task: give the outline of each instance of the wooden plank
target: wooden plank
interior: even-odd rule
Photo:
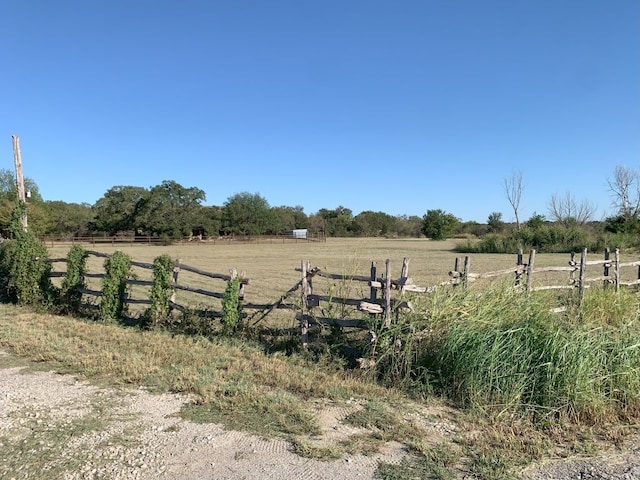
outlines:
[[[210,297],[222,299],[224,295],[223,293],[215,292],[210,291],[198,288],[190,287],[185,285],[177,284],[173,284],[173,288],[177,290],[181,290],[199,294]]]
[[[319,317],[306,314],[298,313],[295,318],[301,322],[305,322],[310,325],[314,324],[329,325],[333,325],[342,327],[353,328],[361,328],[365,329],[370,327],[367,322],[363,320],[351,319],[338,319],[323,317]]]
[[[76,288],[76,291],[80,293],[85,295],[98,296],[102,296],[102,292],[97,290],[86,289],[82,288]]]
[[[577,287],[571,285],[567,285],[563,286],[557,285],[555,286],[542,286],[531,288],[531,291],[539,291],[550,290],[569,289],[573,289]]]
[[[568,266],[569,267],[564,267],[556,266],[558,267],[550,266],[548,267],[536,267],[533,271],[534,273],[553,272],[570,272],[578,270],[578,267]]]
[[[144,280],[130,279],[125,279],[125,283],[128,285],[150,286],[153,286],[153,282],[151,281]]]
[[[361,301],[358,306],[358,310],[366,312],[372,314],[380,314],[384,312],[384,308],[379,304],[365,301]]]

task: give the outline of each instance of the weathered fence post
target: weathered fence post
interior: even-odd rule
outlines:
[[[301,302],[303,313],[301,320],[301,341],[303,349],[306,350],[308,346],[309,337],[308,334],[309,324],[308,320],[306,316],[307,308],[308,282],[307,275],[307,263],[303,260],[301,264],[302,277],[301,280]]]
[[[579,277],[579,291],[580,299],[582,300],[584,294],[585,286],[586,266],[587,250],[588,249],[584,248],[581,254],[580,266]]]
[[[372,261],[370,273],[370,280],[372,283],[377,281],[377,266],[376,261]],[[370,292],[370,301],[371,303],[375,303],[377,298],[377,289],[372,286],[371,285]]]
[[[170,298],[170,305],[176,303],[176,290],[175,285],[179,284],[178,283],[178,278],[180,271],[180,266],[181,260],[179,259],[175,261],[172,273],[172,294]]]
[[[465,291],[468,287],[469,270],[470,266],[470,258],[469,256],[465,256],[464,263],[462,281],[462,286]]]
[[[615,292],[619,292],[620,282],[620,258],[619,249],[617,248],[616,247],[615,254],[614,278]]]
[[[384,308],[384,326],[389,327],[391,323],[391,284],[390,265],[390,261],[388,258],[385,263],[385,278],[383,290]]]
[[[519,248],[517,255],[517,259],[515,275],[515,286],[519,286],[521,283],[523,272],[523,250]]]
[[[529,292],[531,291],[532,285],[533,276],[535,259],[535,253],[536,253],[535,249],[532,249],[529,256],[527,267],[527,272],[526,291]]]
[[[611,265],[610,260],[610,251],[609,247],[606,247],[604,253],[603,276],[605,277],[603,283],[605,287],[612,283],[613,283],[610,277],[610,269]]]

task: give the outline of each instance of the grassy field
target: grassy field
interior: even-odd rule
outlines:
[[[285,435],[301,454],[325,459],[359,451],[371,451],[390,439],[405,443],[415,457],[399,466],[381,465],[380,478],[453,478],[466,472],[477,478],[513,478],[519,467],[546,457],[575,455],[623,443],[639,416],[640,356],[636,339],[639,306],[636,293],[615,294],[595,288],[581,304],[566,302],[569,310],[560,317],[548,312],[554,295],[526,296],[507,288],[499,281],[489,289],[476,286],[469,292],[435,294],[418,301],[418,313],[394,324],[380,337],[376,371],[350,370],[328,353],[312,356],[302,352],[266,354],[264,345],[251,339],[183,337],[30,312],[4,305],[0,317],[0,344],[27,358],[54,364],[63,369],[115,382],[194,394],[200,400],[182,413],[196,421],[211,421],[265,435]],[[226,273],[232,268],[245,272],[251,281],[246,290],[247,301],[271,303],[300,279],[295,269],[305,259],[329,272],[366,275],[374,259],[382,272],[385,259],[392,261],[392,277],[397,277],[404,257],[411,259],[409,271],[416,284],[424,286],[446,281],[456,256],[453,241],[362,239],[329,239],[326,243],[220,244],[120,247],[135,260],[149,262],[163,253],[209,272]],[[318,446],[313,437],[320,432],[311,405],[324,402],[348,402],[355,398],[364,409],[344,420],[369,429],[369,434],[344,444]],[[436,442],[416,419],[428,419],[435,411],[457,426],[457,433]],[[515,265],[515,255],[472,255],[471,272],[495,271]],[[536,265],[567,265],[568,255],[538,255]],[[51,257],[65,256],[69,247],[49,247]],[[103,260],[91,257],[89,271],[100,271]],[[294,322],[293,311],[282,311],[292,326]],[[443,408],[443,402],[452,402],[462,409]],[[110,254],[114,249],[104,246],[99,250]]]

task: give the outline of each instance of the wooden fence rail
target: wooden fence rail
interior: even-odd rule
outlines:
[[[404,310],[413,310],[413,304],[403,298],[405,292],[419,293],[431,293],[437,288],[447,285],[469,288],[469,283],[479,280],[513,276],[515,286],[520,286],[526,292],[560,289],[577,290],[582,298],[585,290],[595,283],[601,282],[605,287],[612,286],[617,293],[622,285],[628,287],[640,285],[640,261],[621,263],[619,249],[616,249],[612,260],[609,249],[605,249],[603,260],[587,260],[587,250],[583,249],[578,262],[575,254],[571,254],[567,265],[535,267],[536,250],[531,251],[526,263],[521,252],[517,254],[515,265],[511,268],[481,273],[470,272],[471,260],[469,256],[455,259],[453,270],[449,272],[450,280],[428,287],[420,287],[414,284],[408,273],[409,259],[404,258],[400,276],[396,279],[391,278],[391,267],[388,259],[385,263],[385,274],[377,277],[377,263],[372,262],[369,276],[336,274],[325,272],[305,261],[296,270],[301,272],[301,279],[288,293],[300,289],[301,307],[295,318],[300,322],[301,339],[303,347],[307,347],[309,343],[309,334],[327,325],[354,328],[370,328],[372,322],[359,318],[331,318],[318,313],[318,308],[323,304],[338,304],[369,315],[384,327],[388,327],[394,316]],[[314,277],[319,277],[346,282],[364,282],[370,287],[369,297],[361,298],[340,297],[335,295],[314,293],[313,282]],[[533,281],[536,275],[554,272],[568,274],[567,283],[562,285],[558,284],[533,286]],[[620,273],[622,267],[638,267],[637,280],[623,282]],[[587,276],[587,268],[591,272],[594,267],[601,269],[602,275]],[[554,309],[555,313],[563,309]]]
[[[178,283],[180,271],[184,271],[212,279],[216,279],[228,282],[236,278],[238,274],[234,268],[229,274],[208,272],[182,263],[178,260],[174,264],[171,283],[172,291],[170,307],[179,311],[184,311],[189,307],[176,302],[177,291],[185,291],[210,298],[223,299],[224,292],[210,290]],[[130,305],[152,305],[150,298],[132,298],[128,295],[123,302]],[[153,281],[128,278],[126,284],[132,286],[153,287]],[[238,294],[240,301],[244,302],[245,292],[245,285],[249,284],[249,279],[241,274],[240,287]],[[102,297],[102,291],[89,288],[82,288],[77,291],[87,296]],[[130,265],[147,270],[153,270],[153,264],[131,260]],[[86,255],[102,258],[108,258],[112,255],[101,252],[87,250]],[[84,278],[101,279],[105,277],[105,273],[95,273],[85,272]],[[205,315],[216,318],[222,316],[222,311],[206,310]],[[67,263],[67,258],[53,258],[46,260],[51,263]],[[65,272],[52,272],[50,276],[56,278],[64,277]],[[243,304],[242,308],[259,308],[263,305]]]

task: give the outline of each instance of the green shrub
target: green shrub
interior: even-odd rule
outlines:
[[[131,261],[128,255],[120,251],[116,251],[115,253],[106,259],[104,263],[105,275],[102,282],[102,294],[100,306],[100,310],[103,320],[107,321],[120,319],[126,310],[125,297],[127,290],[126,280],[131,276]]]
[[[50,306],[53,302],[55,297],[55,289],[50,280],[51,265],[47,262],[48,252],[43,243],[39,241],[31,231],[24,231],[20,230],[13,240],[3,242],[0,259],[3,281],[4,296],[10,301],[22,305],[29,305],[33,306],[40,305]]]
[[[222,301],[222,305],[223,315],[221,319],[224,335],[230,335],[236,331],[240,321],[241,315],[241,302],[239,297],[239,293],[241,281],[240,277],[237,276],[229,281],[225,290]]]
[[[166,254],[156,258],[153,263],[153,284],[151,290],[151,314],[154,325],[157,325],[164,321],[168,318],[170,311],[170,300],[173,292],[172,285],[173,260]]]
[[[81,303],[82,293],[77,290],[86,288],[85,278],[87,253],[80,245],[74,245],[67,254],[66,261],[67,269],[62,283],[61,292],[61,299],[63,306],[67,308],[71,311],[77,311]]]

